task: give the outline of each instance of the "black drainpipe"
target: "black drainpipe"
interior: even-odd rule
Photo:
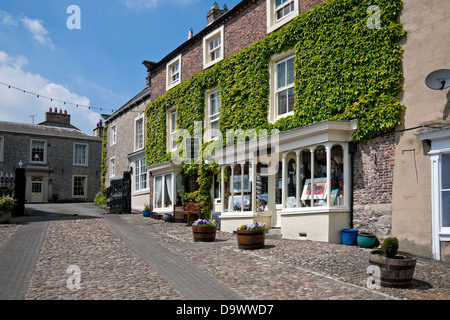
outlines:
[[[353,229],[353,222],[354,208],[353,210],[354,202],[354,156],[357,150],[357,143],[356,143],[352,141],[352,142],[349,143],[349,149],[351,164],[351,182],[350,191],[351,189],[350,196],[350,228]]]

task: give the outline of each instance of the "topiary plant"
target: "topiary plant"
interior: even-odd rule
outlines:
[[[386,256],[386,257],[390,258],[394,258],[396,256],[399,245],[398,243],[398,239],[394,237],[392,238],[386,238],[383,242],[381,246],[382,249]]]

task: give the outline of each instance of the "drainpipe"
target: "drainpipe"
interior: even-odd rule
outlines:
[[[352,141],[352,142],[349,143],[349,150],[351,162],[351,172],[350,201],[350,228],[353,229],[353,223],[354,207],[353,209],[354,203],[354,157],[357,150],[357,143],[356,143]]]

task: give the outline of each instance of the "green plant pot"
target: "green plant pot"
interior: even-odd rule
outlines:
[[[376,238],[374,234],[362,232],[359,232],[357,238],[357,242],[359,246],[359,247],[366,248],[373,248],[375,244],[376,240]]]

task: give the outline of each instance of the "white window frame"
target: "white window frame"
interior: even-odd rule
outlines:
[[[216,133],[214,137],[213,138],[212,126],[212,122],[219,122],[220,118],[220,94],[216,87],[215,88],[210,90],[206,91],[205,98],[205,141],[210,141],[218,139],[220,133],[218,132]],[[214,95],[216,94],[218,95],[219,111],[218,113],[212,114],[211,113],[211,101],[212,95]]]
[[[450,129],[441,129],[436,130],[426,131],[415,133],[421,141],[431,141],[431,151],[429,152],[431,163],[431,193],[432,227],[432,251],[434,259],[441,260],[441,242],[450,242],[450,227],[442,227],[442,192],[448,189],[442,189],[442,154],[450,154]]]
[[[38,139],[31,139],[30,144],[30,163],[37,164],[46,164],[47,162],[47,142],[46,140]],[[41,161],[35,161],[33,158],[33,142],[39,142],[43,143],[44,147],[43,154],[43,160]]]
[[[181,75],[182,67],[181,60],[182,62],[182,57],[183,56],[179,55],[178,56],[169,62],[166,66],[166,89],[167,91],[173,88],[179,84],[181,83]],[[174,73],[173,70],[173,66],[174,68],[177,64],[178,66],[178,71]],[[174,80],[173,78],[176,74],[178,78]]]
[[[110,144],[111,146],[116,144],[117,140],[117,126],[118,125],[114,124],[112,125],[111,126],[111,137]]]
[[[435,259],[440,260],[441,256],[440,246],[440,242],[443,241],[450,242],[450,227],[442,227],[443,218],[442,197],[442,193],[449,190],[442,188],[442,154],[450,154],[450,149],[443,149],[441,150],[437,150],[430,152],[430,157],[432,165],[432,213],[433,219],[432,223],[433,227],[433,252]]]
[[[148,173],[146,167],[146,159],[147,158],[143,157],[134,161],[134,191],[137,192],[148,190],[149,188]]]
[[[164,174],[158,175],[154,177],[154,187],[153,204],[153,208],[160,211],[168,210],[172,211],[175,203],[176,203],[176,195],[177,197],[176,188],[176,182],[177,174],[173,173],[166,173]],[[167,186],[166,185],[166,179],[167,175],[171,177],[171,184],[170,188],[172,189],[172,195],[171,204],[166,207],[165,204],[167,199],[165,199],[165,192],[164,192]],[[157,194],[156,185],[156,179],[159,179],[157,178],[161,178],[161,193],[162,191],[161,198],[161,207],[158,207],[157,204],[156,198]]]
[[[267,32],[268,34],[278,29],[294,19],[296,17],[299,15],[299,7],[298,0],[289,0],[284,4],[277,8],[276,0],[266,0],[267,14]],[[289,13],[280,19],[277,18],[277,11],[279,11],[279,8],[284,8],[292,3],[294,4],[294,10]]]
[[[134,143],[134,150],[136,151],[144,149],[145,145],[145,125],[144,116],[142,113],[141,115],[135,118],[134,124],[134,138],[135,136]],[[142,123],[141,132],[139,132],[139,125],[140,121]]]
[[[116,159],[117,158],[113,157],[109,159],[110,169],[110,176],[111,178],[115,177],[116,173]]]
[[[224,60],[224,51],[225,47],[224,36],[224,26],[221,26],[207,35],[203,39],[203,65],[205,70],[220,61]],[[217,38],[220,40],[220,44],[212,50],[210,48],[210,43]],[[211,53],[217,51],[220,50],[218,57],[213,60],[211,58]]]
[[[274,55],[271,60],[270,65],[270,78],[271,76],[270,85],[271,94],[270,97],[269,122],[274,123],[280,119],[294,114],[294,111],[287,112],[281,115],[278,115],[278,93],[282,91],[292,89],[290,88],[295,88],[295,78],[294,80],[294,84],[283,87],[280,91],[277,85],[278,75],[277,68],[278,64],[289,59],[293,57],[295,58],[295,51],[296,50],[292,49],[288,51],[280,54]],[[294,74],[295,72],[295,65],[294,67]]]
[[[4,136],[0,136],[0,162],[4,162],[4,150],[5,138]]]
[[[170,108],[167,112],[166,120],[167,128],[167,152],[171,152],[176,149],[176,142],[174,147],[173,140],[177,138],[176,137],[177,128],[173,128],[172,125],[172,114],[176,112],[176,117],[178,117],[177,110],[176,106],[172,108]]]
[[[72,178],[72,198],[84,199],[87,198],[88,194],[88,176],[86,175],[73,175]],[[83,187],[84,195],[75,195],[75,179],[78,178],[84,178],[84,183]]]
[[[88,166],[89,152],[89,145],[85,143],[80,143],[74,142],[73,149],[73,165],[76,166]],[[78,146],[84,146],[85,148],[84,163],[76,163],[76,147]]]

